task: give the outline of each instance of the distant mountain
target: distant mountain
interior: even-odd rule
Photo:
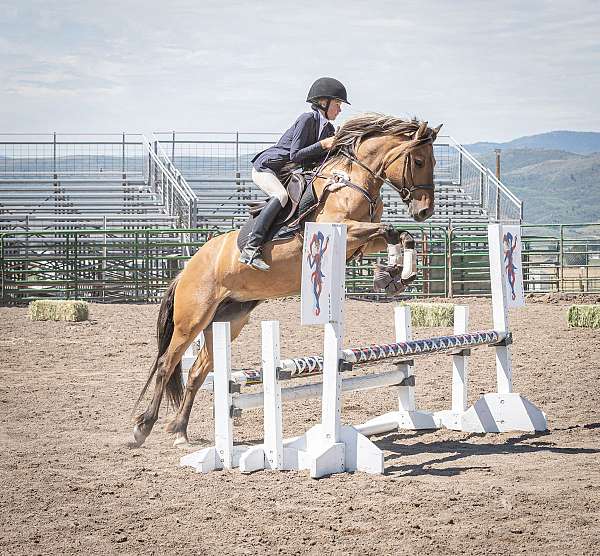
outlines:
[[[488,152],[498,148],[503,149],[544,149],[557,150],[580,154],[588,154],[600,152],[600,132],[553,131],[549,132],[530,136],[521,137],[508,142],[501,143],[489,142],[479,142],[464,146],[475,154]]]
[[[558,150],[502,147],[501,162],[501,181],[524,202],[524,219],[526,223],[561,223],[594,222],[600,221],[600,153],[584,155]],[[495,169],[495,152],[488,150],[476,154],[479,161],[489,168]]]

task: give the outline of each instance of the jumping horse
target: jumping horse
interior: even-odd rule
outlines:
[[[301,271],[302,239],[299,234],[285,241],[267,243],[264,249],[264,258],[271,267],[267,274],[240,263],[237,243],[238,231],[232,231],[211,239],[199,249],[165,292],[159,311],[157,326],[158,353],[148,378],[136,404],[140,402],[155,376],[154,392],[147,410],[136,418],[133,432],[135,445],[142,445],[156,422],[164,392],[177,410],[166,430],[175,435],[174,445],[188,445],[187,427],[195,395],[213,366],[211,322],[229,321],[233,340],[247,323],[252,310],[264,300],[299,294]],[[317,204],[307,220],[347,225],[347,260],[361,253],[381,252],[389,243],[413,249],[414,241],[410,234],[380,223],[383,207],[380,191],[385,182],[398,191],[412,218],[420,223],[434,213],[434,193],[433,176],[435,163],[433,144],[441,126],[434,129],[428,127],[427,122],[409,121],[379,114],[364,114],[348,120],[339,130],[327,160],[317,170],[313,183]],[[187,384],[183,387],[181,360],[184,353],[200,332],[204,332],[205,342],[189,372]]]

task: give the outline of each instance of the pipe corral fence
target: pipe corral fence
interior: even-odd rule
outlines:
[[[222,231],[215,228],[200,228],[138,229],[111,228],[107,229],[60,229],[33,231],[8,231],[0,234],[0,275],[1,303],[18,304],[41,298],[82,299],[99,302],[157,302],[169,283],[202,244]],[[487,296],[490,292],[486,224],[449,227],[410,224],[402,227],[415,235],[417,242],[419,276],[403,297],[418,297]],[[600,223],[590,224],[523,226],[523,270],[526,293],[600,293]],[[374,262],[385,257],[385,253],[364,257],[347,265],[347,295],[368,299],[384,299],[372,291],[372,267]]]

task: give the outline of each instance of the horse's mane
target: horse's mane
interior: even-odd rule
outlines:
[[[365,113],[352,118],[344,123],[336,134],[331,154],[333,157],[343,150],[354,156],[359,144],[368,137],[380,135],[403,136],[414,139],[422,122],[415,118],[411,120],[405,120],[391,116],[378,113]],[[430,141],[435,138],[435,131],[428,127],[426,131],[418,140],[423,142]]]

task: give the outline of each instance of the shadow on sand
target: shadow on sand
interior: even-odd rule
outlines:
[[[466,438],[459,440],[443,440],[432,442],[421,442],[406,444],[406,440],[426,436],[437,431],[408,431],[392,433],[375,439],[376,444],[382,449],[392,454],[386,455],[386,474],[396,474],[404,476],[418,476],[422,475],[441,476],[454,476],[472,470],[488,471],[490,466],[476,466],[438,467],[453,462],[458,462],[472,456],[529,454],[530,453],[551,453],[561,455],[600,454],[600,448],[579,448],[561,447],[551,441],[535,440],[550,436],[552,431],[537,433],[526,433],[499,443],[472,443],[471,439],[486,438],[487,434],[469,434]],[[439,457],[434,457],[420,463],[400,463],[403,457],[438,453]],[[578,429],[593,429],[600,428],[600,422],[569,427],[569,430]],[[564,429],[555,429],[557,432]]]

